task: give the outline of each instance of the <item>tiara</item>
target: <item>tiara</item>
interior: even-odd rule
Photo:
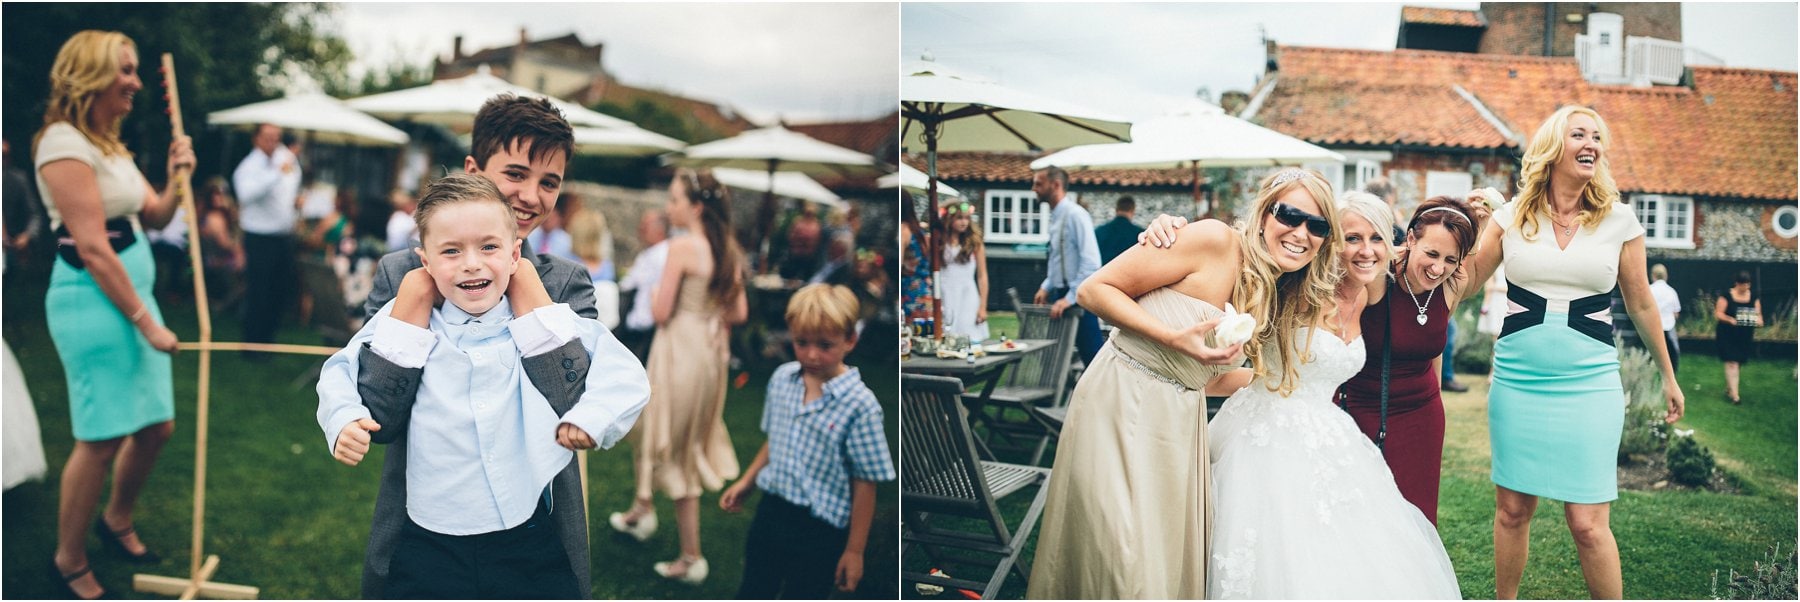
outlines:
[[[1270,184],[1270,188],[1278,187],[1287,183],[1303,178],[1307,176],[1307,172],[1300,169],[1289,168],[1277,174]]]

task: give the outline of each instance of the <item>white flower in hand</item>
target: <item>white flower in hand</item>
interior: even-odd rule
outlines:
[[[1228,303],[1225,308],[1225,313],[1214,330],[1215,339],[1220,345],[1226,347],[1247,342],[1254,335],[1257,325],[1253,315],[1245,313],[1238,313],[1232,305]]]
[[[1508,201],[1495,189],[1491,187],[1485,187],[1474,191],[1474,192],[1480,195],[1484,204],[1490,212],[1495,211]]]

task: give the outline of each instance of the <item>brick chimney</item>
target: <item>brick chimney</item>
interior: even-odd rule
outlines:
[[[464,56],[463,51],[463,43],[464,37],[461,35],[457,35],[453,37],[453,48],[452,61],[460,60]]]

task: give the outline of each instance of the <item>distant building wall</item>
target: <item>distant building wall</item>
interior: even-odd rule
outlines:
[[[1625,35],[1657,38],[1681,42],[1681,4],[1677,2],[1661,3],[1539,3],[1483,2],[1480,9],[1489,24],[1479,46],[1479,53],[1495,54],[1544,56],[1545,10],[1551,10],[1553,39],[1551,56],[1574,56],[1574,35],[1586,33],[1588,25],[1586,15],[1593,12],[1615,13],[1623,16]],[[1580,15],[1580,20],[1571,21],[1569,15]]]

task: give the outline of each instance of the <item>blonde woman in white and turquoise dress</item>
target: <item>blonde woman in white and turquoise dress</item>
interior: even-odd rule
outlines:
[[[1660,318],[1646,275],[1644,232],[1631,207],[1621,203],[1607,161],[1608,130],[1600,116],[1589,108],[1570,106],[1557,111],[1539,127],[1522,159],[1519,197],[1496,212],[1473,260],[1473,283],[1483,282],[1504,263],[1511,309],[1495,347],[1489,418],[1497,512],[1494,524],[1496,597],[1515,599],[1528,552],[1530,519],[1540,496],[1561,501],[1591,596],[1615,600],[1623,595],[1619,551],[1609,525],[1610,503],[1617,498],[1616,455],[1623,427],[1624,399],[1610,321],[1610,291],[1617,285],[1638,332],[1661,332]],[[1684,401],[1662,338],[1644,337],[1661,371],[1670,424],[1682,417]]]
[[[135,44],[122,33],[87,30],[73,35],[59,51],[51,70],[52,92],[33,148],[38,181],[56,237],[70,239],[70,244],[59,246],[45,302],[47,325],[66,374],[75,447],[61,474],[57,549],[52,566],[66,595],[89,600],[104,593],[89,568],[84,537],[110,467],[114,476],[111,498],[92,528],[109,548],[138,562],[158,559],[137,539],[133,519],[134,506],[160,451],[174,429],[170,357],[178,344],[175,335],[164,326],[152,293],[155,270],[143,229],[163,227],[175,210],[174,185],[159,196],[139,171],[119,137],[119,125],[142,87]],[[167,168],[172,182],[195,163],[190,140],[181,136],[170,145]]]
[[[1342,237],[1334,233],[1337,221],[1329,184],[1315,172],[1289,168],[1265,179],[1247,223],[1237,229],[1216,220],[1198,221],[1180,230],[1169,251],[1133,247],[1100,269],[1078,289],[1079,303],[1118,328],[1074,388],[1055,460],[1027,595],[1035,599],[1156,599],[1205,597],[1212,522],[1212,492],[1206,421],[1206,389],[1219,376],[1241,364],[1240,350],[1258,374],[1286,384],[1297,380],[1294,370],[1295,337],[1329,306]],[[1228,303],[1256,318],[1256,331],[1247,344],[1213,347],[1208,338]]]

